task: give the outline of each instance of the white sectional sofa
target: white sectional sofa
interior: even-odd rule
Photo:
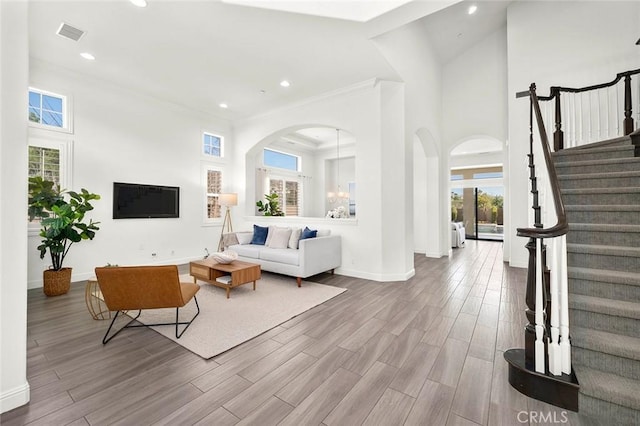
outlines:
[[[252,232],[234,233],[239,243],[226,246],[226,250],[232,250],[238,253],[238,259],[247,262],[260,264],[262,270],[296,277],[298,287],[300,287],[302,279],[322,272],[331,271],[340,266],[342,258],[341,245],[341,237],[336,235],[330,235],[330,231],[320,230],[317,237],[299,240],[297,248],[273,248],[266,245],[259,245],[247,243],[247,235],[242,236],[237,234],[252,234]]]

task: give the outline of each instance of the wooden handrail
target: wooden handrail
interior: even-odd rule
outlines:
[[[557,221],[556,225],[549,228],[517,228],[517,235],[521,237],[540,238],[551,238],[565,235],[568,231],[568,225],[564,205],[560,193],[560,188],[555,168],[551,156],[548,139],[541,113],[538,98],[536,94],[536,85],[532,84],[529,91],[530,99],[534,109],[539,132],[542,149],[549,177],[549,181],[555,206]]]
[[[640,74],[640,69],[639,69],[618,73],[616,76],[611,82],[588,86],[580,88],[573,88],[558,86],[550,86],[550,96],[538,96],[537,99],[541,101],[546,101],[554,99],[560,92],[578,93],[610,87],[616,84],[624,77]],[[531,93],[529,91],[516,92],[516,98],[527,97]]]

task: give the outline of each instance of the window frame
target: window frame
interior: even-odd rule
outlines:
[[[202,185],[203,203],[202,210],[203,226],[212,226],[221,225],[223,220],[224,214],[221,206],[220,212],[220,216],[215,218],[208,218],[208,196],[218,196],[222,192],[222,188],[224,176],[224,168],[214,164],[202,163]],[[213,171],[220,172],[220,188],[221,192],[217,194],[208,192],[208,175],[209,171]]]
[[[206,131],[202,131],[201,144],[201,155],[209,159],[216,160],[221,160],[225,158],[225,140],[224,136],[212,132]],[[207,154],[205,151],[205,140],[206,136],[209,136],[217,138],[220,140],[220,155],[218,156],[211,154]]]
[[[63,126],[59,127],[32,121],[28,119],[29,109],[27,109],[27,119],[29,126],[33,128],[46,130],[65,133],[73,133],[73,123],[72,119],[73,115],[71,112],[72,108],[72,100],[70,96],[38,88],[30,85],[28,89],[28,94],[32,92],[38,93],[42,96],[44,95],[59,98],[62,102],[62,112]],[[27,105],[28,107],[28,100]]]

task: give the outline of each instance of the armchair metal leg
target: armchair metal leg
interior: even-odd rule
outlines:
[[[194,294],[193,298],[195,302],[197,308],[197,312],[196,313],[190,321],[186,322],[179,322],[179,308],[176,308],[176,321],[175,325],[176,337],[178,340],[184,333],[191,324],[195,318],[199,315],[200,311],[199,304],[198,304],[196,296]],[[178,324],[186,324],[186,325],[182,331],[178,335]]]
[[[109,327],[103,338],[102,343],[105,344],[107,343],[118,334],[125,328],[131,327],[130,324],[135,321],[137,320],[141,313],[141,310],[138,310],[138,314],[125,325],[122,327],[111,336],[107,338],[107,337],[113,326],[117,318],[121,311],[117,311],[114,317],[111,322]]]
[[[108,335],[121,311],[117,311],[102,341],[103,345],[107,343],[124,329],[126,328],[143,327],[170,325],[175,325],[175,332],[176,338],[180,338],[191,324],[195,318],[199,315],[200,311],[196,296],[193,296],[197,309],[197,311],[190,321],[180,322],[179,319],[179,308],[176,308],[176,322],[148,324],[138,324],[132,325],[133,322],[137,320],[141,313],[140,309],[137,315],[111,336],[107,338]],[[179,331],[178,325],[186,325],[180,333]]]

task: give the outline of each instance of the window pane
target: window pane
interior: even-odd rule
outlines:
[[[40,109],[41,105],[40,104],[41,95],[40,94],[36,92],[30,91],[29,94],[29,107],[34,107],[32,108]]]
[[[220,218],[221,216],[220,211],[221,213],[221,208],[219,204],[218,196],[208,196],[207,199],[207,218],[211,219],[216,218]]]
[[[482,172],[480,173],[474,173],[473,178],[476,179],[501,178],[503,177],[503,172]]]
[[[219,194],[221,191],[221,172],[216,170],[207,170],[207,194]]]
[[[298,182],[286,181],[286,188],[285,197],[286,203],[285,214],[288,216],[298,216],[299,213],[298,208]]]
[[[61,114],[54,112],[43,111],[42,114],[42,123],[48,125],[58,127],[63,127],[63,121],[62,114]]]
[[[265,166],[273,167],[295,171],[299,171],[298,165],[299,157],[293,155],[267,149],[264,149],[264,157],[263,161]]]
[[[41,121],[39,109],[33,108],[29,108],[29,121],[30,121],[38,123]]]
[[[47,110],[57,112],[61,114],[62,112],[62,98],[55,97],[48,95],[42,95],[42,108]]]

